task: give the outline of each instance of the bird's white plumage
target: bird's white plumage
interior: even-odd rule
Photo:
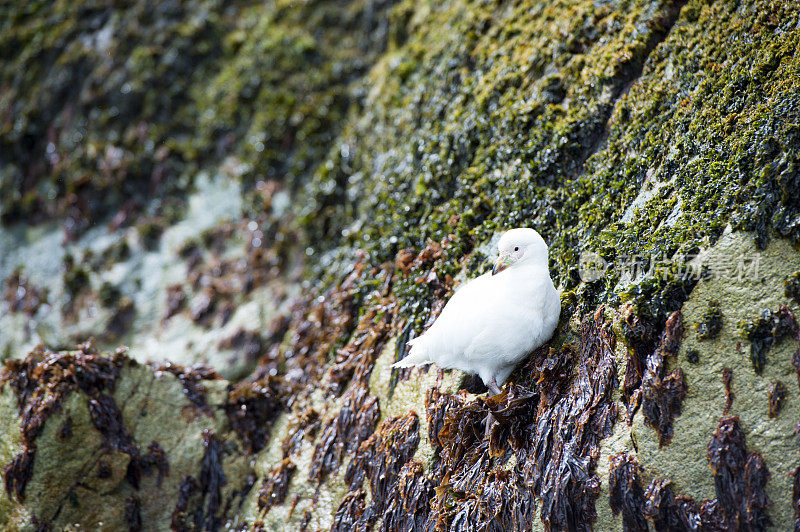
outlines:
[[[407,367],[432,363],[444,368],[457,369],[478,375],[491,389],[493,382],[501,386],[518,363],[534,350],[550,339],[557,325],[560,313],[560,299],[549,275],[546,244],[534,229],[521,228],[507,231],[499,241],[501,272],[485,274],[466,283],[452,296],[433,325],[421,336],[410,341],[411,348],[408,356],[393,367]]]

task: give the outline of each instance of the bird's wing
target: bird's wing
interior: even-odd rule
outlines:
[[[458,300],[452,299],[453,310],[445,315],[446,307],[435,326],[440,325],[441,329],[437,333],[442,337],[439,343],[440,349],[450,348],[450,352],[468,364],[490,358],[503,363],[512,364],[529,351],[532,338],[539,335],[542,324],[541,308],[530,299],[536,296],[537,290],[531,290],[531,285],[506,278],[490,277],[464,289],[471,288]],[[444,334],[444,331],[456,331],[456,335]]]
[[[482,276],[470,282],[452,296],[433,325],[421,338],[434,361],[439,363],[439,358],[454,356],[461,357],[475,338],[488,328],[493,328],[498,316],[507,314],[508,310],[503,308],[505,304],[503,293],[496,285],[491,276]]]
[[[431,327],[421,335],[407,342],[410,347],[409,354],[401,360],[393,364],[393,367],[402,368],[434,362],[447,368],[446,361],[455,354],[462,352],[469,342],[462,338],[464,333],[459,325],[463,318],[464,311],[469,312],[470,308],[480,297],[478,293],[482,282],[480,277],[465,284],[451,297]]]

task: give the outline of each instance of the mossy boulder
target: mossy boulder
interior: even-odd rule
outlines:
[[[11,526],[68,525],[154,528],[438,529],[568,530],[787,529],[800,517],[800,448],[796,435],[800,363],[797,286],[800,237],[800,6],[778,0],[533,0],[513,2],[205,2],[139,2],[114,10],[73,3],[28,2],[1,9],[0,51],[19,51],[0,77],[0,241],[2,281],[5,370],[0,441],[6,484],[0,515]],[[554,338],[519,366],[500,395],[491,397],[469,376],[434,368],[391,370],[462,282],[488,270],[499,233],[513,226],[534,226],[550,245],[551,275],[562,292],[562,319]],[[106,351],[121,341],[131,344],[130,354],[103,355],[90,344],[64,349],[92,334]],[[22,356],[41,339],[52,345]],[[145,366],[149,357],[173,361]]]
[[[51,353],[40,349],[6,367],[3,376],[3,454],[5,487],[2,517],[4,528],[26,530],[44,526],[62,530],[71,526],[109,529],[166,529],[172,526],[216,526],[246,490],[249,467],[241,454],[242,444],[235,436],[225,415],[226,383],[210,375],[192,385],[172,372],[140,365],[122,354],[103,355],[87,344],[72,352]]]

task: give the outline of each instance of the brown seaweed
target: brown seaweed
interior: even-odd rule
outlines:
[[[143,529],[141,513],[141,504],[139,498],[134,495],[130,495],[126,500],[125,505],[125,519],[130,532],[139,532]]]
[[[274,331],[271,326],[271,341],[275,342],[262,359],[251,379],[256,380],[272,376],[280,376],[282,394],[289,398],[306,396],[311,388],[310,384],[321,382],[331,352],[336,352],[347,340],[353,331],[359,302],[359,294],[356,290],[356,284],[362,275],[365,265],[359,260],[340,283],[317,298],[302,297],[292,305],[291,318],[274,321]],[[280,346],[285,331],[290,331],[286,334],[288,341]]]
[[[279,464],[264,476],[261,486],[258,491],[257,503],[259,511],[268,512],[272,506],[282,504],[284,501],[288,491],[289,484],[296,470],[296,466],[290,459],[286,458]]]
[[[576,378],[571,381],[571,393],[560,397],[556,403],[540,407],[534,440],[523,470],[542,499],[541,517],[546,526],[586,531],[595,518],[594,502],[599,494],[599,480],[595,472],[597,451],[600,440],[610,435],[617,418],[617,410],[611,396],[617,385],[614,352],[614,337],[608,325],[602,319],[602,306],[594,316],[586,318],[581,325],[580,351],[576,365]],[[572,420],[582,420],[576,426]]]
[[[764,490],[770,474],[761,456],[755,451],[747,452],[744,434],[741,430],[738,417],[723,417],[708,446],[708,456],[709,464],[714,473],[716,498],[726,524],[732,528],[745,528],[751,530],[764,530],[773,524],[766,513],[769,500]]]
[[[125,355],[125,349],[119,349],[111,356],[100,355],[91,340],[78,346],[77,351],[53,353],[41,346],[36,348],[25,359],[7,361],[0,376],[0,383],[11,386],[17,396],[17,404],[21,419],[22,452],[4,467],[4,479],[7,493],[21,501],[24,497],[25,488],[32,473],[36,450],[35,441],[50,414],[57,410],[69,393],[80,390],[91,398],[99,396],[104,391],[112,391],[122,365],[132,363]]]
[[[163,319],[166,320],[182,311],[186,305],[186,296],[185,291],[182,285],[176,284],[167,287],[167,299],[165,315]]]
[[[511,384],[498,396],[470,400],[464,391],[450,397],[434,391],[428,393],[427,406],[431,440],[438,455],[429,477],[435,487],[428,523],[438,530],[463,530],[480,529],[521,531],[530,529],[537,511],[546,527],[553,529],[588,530],[595,518],[594,502],[600,491],[600,481],[595,472],[600,440],[610,435],[617,418],[617,409],[612,397],[617,384],[614,351],[614,336],[609,324],[603,320],[602,309],[582,322],[578,345],[566,344],[558,349],[542,348],[521,371],[530,371],[535,388]],[[501,467],[512,453],[516,456],[516,466],[509,472]]]
[[[368,481],[372,498],[367,507],[351,506],[358,516],[337,511],[338,518],[345,522],[350,523],[356,528],[371,528],[379,518],[385,514],[398,511],[388,504],[400,502],[391,496],[396,492],[401,468],[412,459],[419,442],[419,423],[417,415],[412,411],[407,414],[389,419],[383,422],[368,439],[361,444],[345,472],[345,480],[351,493],[357,493],[362,489],[364,481]]]
[[[627,312],[623,314],[621,322],[622,331],[628,347],[625,374],[622,389],[622,395],[623,401],[627,406],[629,425],[640,404],[640,389],[645,370],[646,363],[649,356],[657,347],[658,337],[658,332],[650,320],[633,312],[633,308],[629,308]]]
[[[782,407],[788,391],[782,381],[778,380],[771,384],[768,390],[768,415],[771,419],[777,417]]]
[[[129,331],[133,323],[136,313],[135,305],[130,298],[123,296],[119,301],[115,309],[106,326],[102,339],[107,342],[116,341]]]
[[[234,387],[229,394],[225,407],[225,411],[232,427],[242,440],[248,452],[258,452],[266,445],[271,431],[272,423],[284,407],[279,397],[278,384],[275,378],[263,378],[253,382],[243,382]]]
[[[27,449],[15,456],[4,468],[4,481],[6,491],[10,498],[15,498],[19,501],[24,501],[24,494],[25,488],[33,473],[33,463],[35,455],[35,449]]]
[[[188,368],[169,362],[165,362],[162,364],[154,367],[155,372],[163,372],[170,373],[176,376],[182,384],[184,393],[189,401],[196,407],[205,414],[210,417],[214,415],[211,408],[207,403],[205,396],[206,390],[202,383],[203,380],[216,380],[221,378],[217,372],[211,368],[198,364]]]
[[[199,479],[199,484],[205,507],[200,526],[208,530],[215,530],[219,528],[221,519],[218,515],[221,504],[221,488],[228,483],[222,468],[222,449],[212,430],[205,429],[202,434],[205,451],[202,461]]]
[[[365,509],[366,492],[363,488],[355,491],[350,491],[346,494],[335,513],[331,532],[347,532],[364,530],[366,527],[362,524],[362,519]]]
[[[329,385],[332,392],[337,395],[341,394],[353,378],[363,382],[367,381],[375,362],[389,337],[392,322],[396,309],[394,302],[388,296],[374,299],[361,317],[351,339],[346,346],[338,350],[336,358],[330,366],[329,373]]]
[[[698,505],[694,500],[688,497],[676,496],[672,489],[670,481],[666,480],[654,479],[650,484],[645,493],[646,500],[644,513],[652,522],[656,532],[691,531],[707,530],[724,532],[725,526],[716,500],[704,501],[702,505]]]
[[[140,459],[140,465],[144,475],[149,475],[154,467],[158,472],[157,486],[161,486],[164,477],[169,476],[169,462],[165,451],[157,441],[152,441],[148,447],[148,452],[142,455]]]
[[[185,474],[180,484],[178,494],[178,499],[171,515],[171,519],[170,530],[177,532],[188,532],[195,529],[190,518],[191,517],[188,511],[191,497],[200,491],[200,486],[194,477]]]
[[[423,466],[417,461],[408,461],[401,469],[397,478],[396,488],[389,493],[386,507],[380,527],[380,532],[411,532],[431,530],[431,523],[429,522],[430,502],[435,495],[434,484],[425,476]]]
[[[716,498],[699,504],[689,497],[675,495],[668,480],[654,479],[646,491],[644,514],[652,521],[656,532],[684,531],[712,531],[743,530],[762,531],[773,525],[765,509],[771,504],[765,490],[770,474],[761,456],[755,451],[747,451],[744,433],[740,430],[738,417],[723,417],[708,444],[708,460],[714,475]]]
[[[239,358],[248,361],[255,361],[260,357],[264,350],[264,342],[260,334],[255,331],[248,331],[242,328],[238,328],[232,335],[221,340],[218,344],[219,350],[235,350]]]
[[[296,453],[299,449],[303,440],[313,438],[318,431],[320,424],[319,413],[314,408],[308,408],[302,412],[290,427],[287,435],[282,443],[282,447],[283,458],[287,458]]]
[[[723,411],[724,415],[728,413],[732,405],[735,396],[732,390],[732,382],[733,374],[731,368],[725,367],[722,371],[722,379],[726,397],[725,406]]]
[[[792,505],[794,520],[794,531],[800,531],[800,468],[796,468],[791,474],[793,478],[792,491]]]
[[[315,447],[309,472],[309,480],[318,482],[322,482],[328,474],[336,470],[342,462],[346,453],[353,453],[373,432],[380,416],[380,410],[377,399],[369,394],[368,387],[358,381],[345,393],[340,411],[323,426],[321,435]]]
[[[48,290],[45,288],[40,288],[33,285],[22,272],[18,267],[8,278],[3,294],[3,298],[9,305],[10,312],[22,312],[30,316],[35,315],[41,305],[48,302]]]
[[[609,481],[609,503],[614,515],[622,514],[622,521],[624,530],[634,532],[642,531],[646,532],[648,528],[644,513],[645,499],[640,477],[638,463],[634,457],[626,453],[619,453],[610,457]]]
[[[641,387],[641,408],[645,423],[658,431],[659,437],[659,446],[663,447],[669,443],[673,433],[672,425],[675,418],[681,414],[681,406],[687,392],[687,388],[682,370],[677,368],[665,376],[665,357],[671,357],[676,360],[683,333],[683,319],[680,311],[675,311],[666,321],[665,328],[658,346],[647,358],[646,367]]]

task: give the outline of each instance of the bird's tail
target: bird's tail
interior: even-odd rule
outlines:
[[[406,368],[431,363],[422,336],[421,336],[409,341],[408,343],[411,347],[407,356],[399,361],[393,364],[391,368]]]

